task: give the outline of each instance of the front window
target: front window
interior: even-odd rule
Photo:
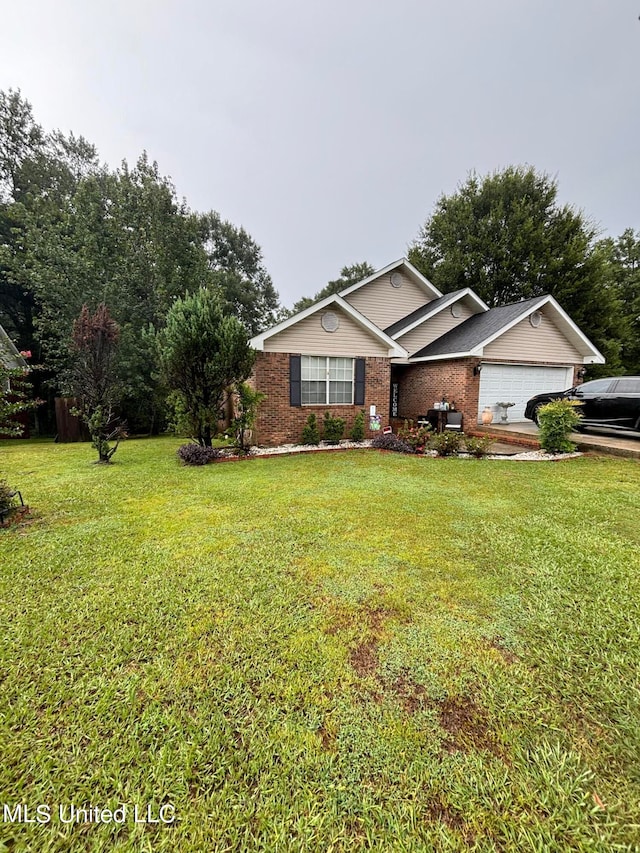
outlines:
[[[303,405],[353,404],[354,358],[332,357],[301,356],[301,401]]]

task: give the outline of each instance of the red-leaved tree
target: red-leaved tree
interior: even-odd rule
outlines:
[[[68,388],[77,399],[76,413],[87,424],[92,440],[92,445],[98,452],[100,463],[109,463],[118,446],[120,439],[125,436],[124,425],[115,413],[122,391],[117,372],[116,358],[119,335],[119,326],[110,315],[107,307],[103,302],[92,315],[85,303],[82,308],[81,313],[74,323],[72,338],[72,349],[75,357]]]

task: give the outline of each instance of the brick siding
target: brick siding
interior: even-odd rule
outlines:
[[[251,381],[252,386],[266,395],[266,399],[259,406],[254,438],[256,444],[267,446],[301,442],[303,428],[310,413],[315,413],[320,425],[327,409],[333,416],[345,419],[345,439],[351,430],[356,414],[365,409],[365,437],[373,437],[368,428],[369,406],[375,405],[383,427],[389,424],[390,361],[382,357],[367,357],[365,371],[365,406],[339,405],[315,405],[291,406],[289,384],[289,353],[259,352]]]
[[[463,413],[463,426],[465,430],[474,428],[478,422],[480,376],[473,373],[474,368],[481,363],[481,358],[467,358],[440,362],[428,362],[415,364],[402,368],[398,376],[399,386],[399,408],[398,415],[401,420],[408,419],[416,420],[445,395],[450,404],[455,403],[456,409]],[[535,365],[558,367],[556,362],[546,362],[541,360]],[[574,384],[580,384],[576,373],[583,365],[574,365]],[[522,360],[500,360],[506,364],[523,364]]]
[[[250,384],[267,395],[259,407],[254,439],[256,443],[268,446],[300,442],[303,428],[309,413],[314,411],[320,424],[326,410],[346,421],[345,438],[351,430],[356,413],[364,407],[366,415],[365,435],[370,438],[374,434],[368,431],[369,405],[376,405],[378,414],[382,416],[382,428],[390,423],[389,410],[391,367],[389,360],[381,357],[366,357],[365,406],[326,405],[291,407],[289,392],[289,353],[261,352],[258,356]],[[481,361],[478,357],[438,362],[429,362],[393,367],[393,381],[399,382],[399,401],[398,418],[393,420],[394,431],[406,419],[416,420],[445,395],[450,404],[455,403],[456,409],[463,413],[463,427],[472,431],[478,424],[478,413],[480,377],[472,372]],[[574,365],[574,383],[578,384],[577,371],[582,365]],[[554,366],[558,364],[541,361],[535,364]],[[505,361],[522,365],[523,361]]]
[[[463,427],[477,424],[479,393],[479,377],[473,375],[473,367],[479,363],[479,359],[458,359],[445,362],[430,362],[414,364],[403,368],[399,374],[399,404],[398,415],[400,419],[411,419],[416,420],[445,396],[450,404],[455,403],[456,410],[463,413]]]

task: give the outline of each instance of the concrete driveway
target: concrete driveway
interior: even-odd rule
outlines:
[[[581,452],[594,452],[640,459],[640,432],[628,432],[591,428],[586,433],[573,433],[572,438]],[[527,439],[533,441],[538,439],[538,428],[533,422],[527,422],[503,425],[494,423],[487,427],[478,427],[479,430],[489,432],[504,442]]]

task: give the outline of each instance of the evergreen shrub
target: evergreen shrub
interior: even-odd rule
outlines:
[[[350,435],[351,440],[355,442],[360,442],[364,440],[365,436],[365,410],[360,410],[355,417],[353,426]]]
[[[337,417],[332,417],[329,411],[326,411],[324,416],[323,429],[323,438],[326,442],[338,444],[344,435],[345,423],[344,419]]]
[[[578,410],[580,402],[564,399],[559,399],[546,404],[538,410],[539,438],[541,447],[549,453],[569,453],[575,450],[576,446],[570,439],[570,435],[579,423],[582,416]]]

